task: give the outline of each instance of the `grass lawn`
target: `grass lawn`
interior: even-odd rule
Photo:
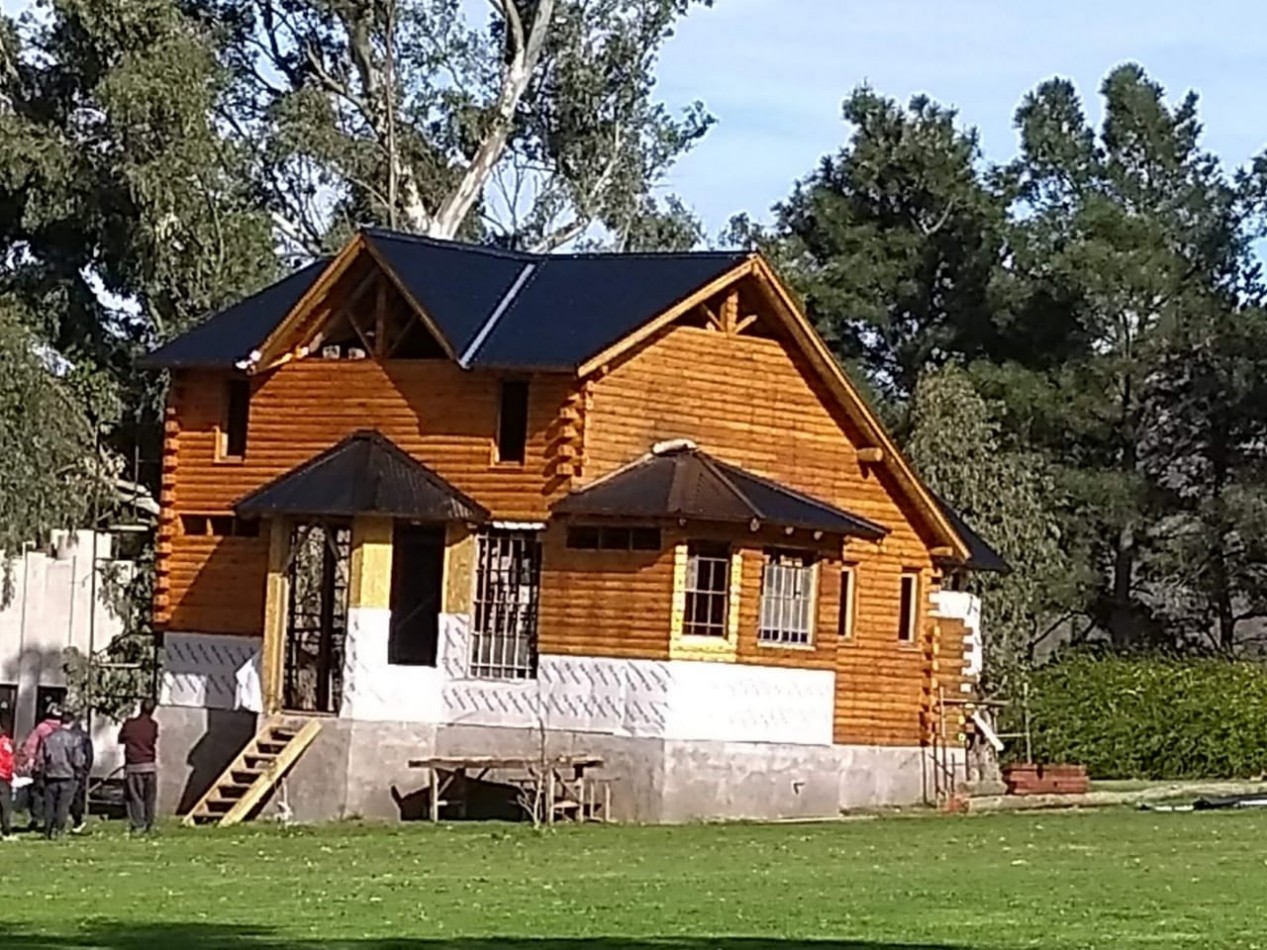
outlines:
[[[147,948],[151,950],[528,950],[654,950],[758,950],[936,950],[940,948],[1267,948],[1267,815],[1243,812],[1159,815],[1107,810],[1095,813],[889,819],[822,825],[563,828],[540,836],[521,826],[336,826],[307,830],[252,826],[221,832],[172,830],[153,840],[130,841],[108,827],[85,839],[0,845],[0,950],[52,950],[56,948]]]

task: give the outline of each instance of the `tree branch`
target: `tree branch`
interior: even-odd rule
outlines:
[[[451,237],[456,233],[480,195],[491,171],[505,150],[518,105],[540,60],[553,16],[555,0],[539,0],[532,26],[525,39],[524,29],[514,0],[490,0],[507,21],[511,60],[504,70],[490,125],[458,184],[443,201],[431,223],[430,234],[437,237]]]

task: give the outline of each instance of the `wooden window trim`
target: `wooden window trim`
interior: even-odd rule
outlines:
[[[837,631],[838,640],[845,642],[855,642],[855,636],[858,578],[858,565],[854,563],[846,563],[840,566],[839,574],[841,586],[838,606]]]
[[[919,632],[921,587],[921,573],[914,569],[904,569],[899,580],[899,601],[898,642],[901,647],[907,649],[919,649]],[[908,582],[911,584],[911,599],[904,614],[902,611],[902,594]]]
[[[759,647],[765,649],[811,651],[816,650],[817,620],[819,585],[819,564],[817,558],[810,552],[775,549],[766,552],[762,565],[761,585],[758,593],[757,642]],[[771,567],[781,566],[780,561],[786,558],[799,558],[805,563],[790,566],[807,571],[809,579],[806,639],[802,642],[779,640],[764,636],[763,617],[767,597],[766,583]],[[778,635],[786,635],[790,632],[800,632],[780,629]]]

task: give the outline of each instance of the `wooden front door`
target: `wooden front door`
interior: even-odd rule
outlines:
[[[326,524],[298,524],[292,532],[288,570],[289,604],[284,665],[283,704],[285,709],[316,713],[337,713],[341,702],[344,649],[346,639],[350,564],[350,529],[346,526]]]

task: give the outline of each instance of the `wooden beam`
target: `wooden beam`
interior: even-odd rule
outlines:
[[[721,330],[721,323],[718,317],[706,303],[700,303],[698,308],[706,320],[707,328],[713,330],[717,331]]]
[[[739,298],[737,289],[731,287],[724,297],[721,308],[719,321],[723,332],[729,335],[735,335],[737,331],[739,308]]]
[[[872,464],[877,464],[882,462],[884,458],[884,452],[883,448],[876,446],[867,446],[858,448],[857,453],[858,460],[863,463]]]
[[[368,254],[375,260],[394,288],[420,319],[445,353],[452,359],[457,360],[457,355],[452,349],[444,335],[440,332],[438,327],[390,266],[376,251],[371,243],[365,242],[364,246]]]
[[[754,313],[744,317],[737,322],[734,332],[736,336],[740,334],[757,322],[760,317]]]
[[[358,234],[348,243],[318,277],[261,345],[259,364],[266,367],[275,358],[289,334],[324,300],[335,283],[348,269],[367,245],[362,235]]]
[[[269,523],[269,550],[266,583],[263,641],[261,652],[261,673],[264,713],[271,714],[281,709],[283,702],[283,667],[289,593],[286,567],[289,559],[290,525],[286,518],[274,518]]]
[[[393,548],[393,519],[385,517],[359,516],[353,520],[351,543],[348,601],[350,607],[388,608],[390,604]]]
[[[752,272],[756,259],[750,257],[704,286],[674,306],[581,365],[576,372],[579,377],[585,377],[635,348],[644,341],[732,284]]]
[[[385,280],[380,277],[376,285],[375,316],[376,340],[380,357],[386,357],[391,353],[392,349],[387,340],[387,285]]]

